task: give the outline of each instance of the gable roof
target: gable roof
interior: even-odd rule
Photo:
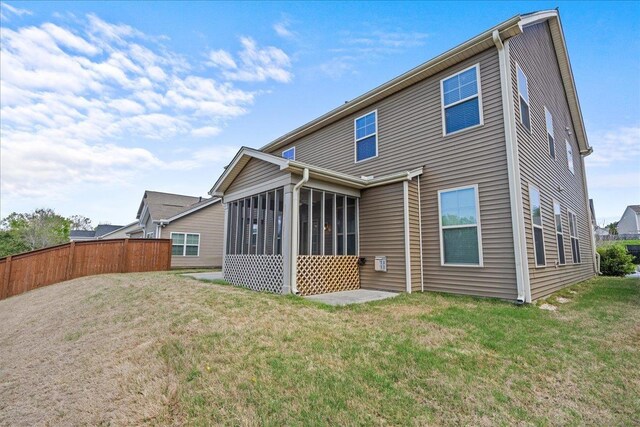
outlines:
[[[138,220],[123,226],[121,226],[115,229],[100,235],[99,237],[102,238],[106,237],[119,231],[123,231],[123,230],[131,228],[133,229],[134,226],[138,224]]]
[[[188,214],[211,204],[215,203],[219,199],[206,198],[195,196],[191,196],[146,190],[138,210],[136,218],[139,220],[146,205],[148,211],[153,221],[169,221]]]
[[[93,230],[71,230],[69,235],[70,239],[85,238],[89,239],[92,238],[97,238],[109,233],[124,227],[120,225],[100,224]]]
[[[629,208],[635,212],[636,214],[640,214],[640,205],[629,205],[628,208]]]
[[[423,169],[419,168],[409,171],[402,171],[392,174],[376,177],[358,177],[305,163],[293,160],[289,160],[254,149],[246,147],[242,147],[209,192],[209,194],[216,196],[222,196],[227,189],[251,159],[256,159],[270,163],[279,166],[281,171],[302,175],[304,169],[308,169],[310,178],[314,178],[322,181],[329,182],[357,189],[361,189],[368,188],[400,181],[409,180],[418,175],[422,175]]]
[[[96,235],[94,230],[70,230],[69,237],[70,239],[79,238],[92,238]]]
[[[477,36],[391,80],[290,132],[262,147],[261,151],[274,150],[333,123],[401,90],[494,46],[493,34],[497,31],[503,41],[522,33],[525,27],[546,21],[548,22],[568,102],[572,122],[576,133],[576,137],[581,154],[586,155],[591,153],[592,149],[589,145],[584,125],[574,81],[558,11],[554,9],[526,14],[517,15],[484,32]]]

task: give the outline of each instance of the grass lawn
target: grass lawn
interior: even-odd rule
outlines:
[[[0,302],[0,425],[30,424],[279,425],[497,425],[637,425],[640,421],[640,279],[597,278],[561,292],[570,302],[559,304],[556,312],[541,310],[535,305],[518,307],[506,302],[430,293],[407,295],[365,305],[335,308],[312,303],[300,298],[268,295],[164,273],[93,276],[51,286]]]

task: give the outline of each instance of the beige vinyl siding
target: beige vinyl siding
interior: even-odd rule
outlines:
[[[283,176],[284,174],[277,165],[253,158],[249,161],[225,192],[226,193],[232,193],[235,191],[258,185],[270,180]]]
[[[532,298],[537,299],[547,295],[565,286],[587,279],[595,274],[593,266],[591,232],[583,183],[584,165],[575,137],[568,106],[547,22],[525,28],[524,33],[510,40],[510,57],[515,108],[521,185]],[[529,197],[529,183],[540,188],[546,261],[546,267],[536,267],[534,252]],[[517,90],[516,61],[528,77],[530,103],[531,133],[521,125]],[[561,204],[566,266],[555,266],[558,258],[554,223],[552,198]],[[574,266],[572,257],[567,208],[576,212],[582,263]],[[556,160],[551,159],[549,155],[544,106],[552,113],[556,151]],[[568,170],[565,139],[571,144],[573,151],[575,175]],[[571,134],[566,131],[566,127],[570,128]],[[560,185],[564,191],[558,191]]]
[[[421,193],[423,234],[424,280],[426,290],[440,291],[489,296],[511,299],[516,299],[516,279],[511,221],[499,70],[497,50],[492,48],[447,70],[418,83],[346,118],[277,150],[273,155],[295,144],[297,160],[355,175],[380,175],[424,166],[424,173],[421,177]],[[480,268],[441,266],[437,205],[437,190],[474,184],[479,184],[483,244],[484,267]],[[440,80],[478,63],[480,64],[481,87],[484,125],[444,137],[443,133],[440,88]],[[378,111],[378,157],[358,164],[354,164],[354,119],[374,109]],[[377,205],[368,205],[372,213],[361,207],[360,214],[378,217],[378,212],[391,208],[386,205],[400,202],[386,201]]]
[[[375,289],[402,292],[406,290],[405,254],[404,245],[404,196],[402,183],[396,183],[390,185],[369,189],[362,192],[359,208],[360,256],[366,257],[366,264],[361,267],[361,289]],[[387,272],[375,272],[374,267],[375,256],[387,256]]]
[[[144,235],[142,230],[139,231],[134,233],[132,233],[130,234],[130,238],[144,238]]]
[[[172,267],[222,267],[224,223],[224,208],[222,203],[218,202],[173,221],[162,229],[162,238],[171,238],[171,232],[186,233],[200,233],[200,245],[199,256],[172,256]]]
[[[408,183],[408,203],[410,239],[409,238],[410,252],[411,278],[411,288],[412,292],[421,291],[421,273],[420,250],[420,219],[419,215],[420,211],[419,207],[418,176]]]

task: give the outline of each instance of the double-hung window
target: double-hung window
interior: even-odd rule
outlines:
[[[573,152],[572,147],[569,141],[565,140],[567,156],[568,168],[573,175],[574,173],[574,169]]]
[[[377,141],[377,111],[373,111],[354,120],[355,130],[355,161],[358,162],[372,158],[377,157],[378,146]]]
[[[441,259],[441,265],[478,266],[483,266],[479,208],[478,197],[478,185],[471,186],[438,191],[440,237]]]
[[[576,215],[572,211],[568,210],[569,223],[570,233],[572,252],[573,262],[576,263],[580,263],[581,261],[578,232],[577,229],[577,220]]]
[[[553,204],[554,212],[554,216],[556,232],[557,247],[558,255],[558,263],[563,266],[566,262],[565,257],[564,241],[563,234],[562,218],[561,213],[561,207],[559,203],[554,200]]]
[[[528,80],[526,76],[518,64],[517,67],[517,78],[519,99],[520,109],[520,120],[523,125],[531,132],[530,113],[530,104],[528,88]]]
[[[535,263],[537,267],[544,266],[546,265],[544,242],[543,223],[541,207],[541,201],[540,192],[538,188],[530,184],[529,190],[530,200],[530,210],[533,229],[533,237],[535,257]]]
[[[554,138],[553,123],[553,119],[551,114],[546,107],[544,109],[545,113],[546,125],[547,135],[549,147],[549,153],[551,158],[555,160],[555,145]]]
[[[482,124],[482,112],[479,68],[479,64],[475,65],[441,81],[441,94],[443,113],[443,126],[444,136],[468,128]]]
[[[172,255],[179,256],[199,256],[199,251],[200,235],[195,233],[175,233],[171,232],[172,248]]]
[[[295,147],[292,147],[288,149],[283,151],[282,153],[282,157],[285,159],[290,160],[295,160]]]

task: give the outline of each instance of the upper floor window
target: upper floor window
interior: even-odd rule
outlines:
[[[551,114],[546,107],[544,108],[545,114],[547,134],[549,147],[549,153],[551,158],[555,160],[555,145],[554,138],[553,123],[553,119]]]
[[[472,186],[438,191],[441,258],[441,265],[479,266],[483,266],[480,226],[480,217],[478,199],[478,186]]]
[[[282,153],[282,157],[285,159],[290,160],[295,160],[295,147],[292,147],[288,149],[283,151]]]
[[[553,203],[554,211],[554,215],[556,231],[556,237],[558,256],[558,263],[563,266],[566,262],[565,257],[564,241],[562,221],[561,212],[561,207],[559,203],[555,199]]]
[[[526,76],[518,64],[517,67],[517,75],[518,89],[520,109],[520,118],[521,122],[529,131],[531,130],[530,115],[530,105],[528,87],[528,80]]]
[[[462,71],[455,75],[441,80],[441,95],[443,112],[444,130],[444,136],[468,128],[482,124],[482,114],[480,92],[479,63],[472,67]]]
[[[572,174],[574,174],[574,170],[573,153],[572,147],[569,141],[565,140],[566,146],[567,157],[568,167]]]
[[[568,209],[569,226],[571,242],[573,263],[580,263],[581,261],[579,242],[576,214]]]
[[[357,162],[372,158],[377,157],[377,111],[374,111],[355,119],[355,161]]]

